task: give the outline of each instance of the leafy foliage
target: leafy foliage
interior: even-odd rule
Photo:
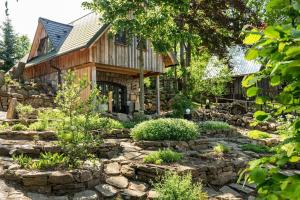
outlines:
[[[266,121],[271,115],[278,119],[282,115],[291,114],[296,114],[294,118],[288,123],[288,127],[283,131],[285,133],[285,139],[281,144],[277,146],[275,154],[271,156],[252,161],[247,169],[243,173],[248,181],[258,184],[258,194],[261,199],[287,199],[294,200],[299,199],[299,191],[300,179],[298,175],[292,175],[288,176],[281,171],[285,168],[291,166],[300,161],[300,143],[299,139],[300,129],[300,121],[299,117],[300,105],[300,99],[299,95],[300,91],[299,83],[300,79],[300,53],[299,42],[300,35],[299,22],[300,12],[299,2],[296,0],[287,1],[283,0],[268,0],[264,6],[268,14],[274,19],[270,25],[263,30],[255,29],[247,33],[245,40],[252,45],[250,52],[255,52],[256,56],[250,57],[251,59],[255,59],[261,63],[264,67],[261,72],[247,77],[243,82],[243,86],[248,88],[255,84],[259,81],[267,78],[272,86],[281,86],[283,89],[275,99],[278,106],[275,110],[270,113],[260,111],[255,113],[255,119],[258,121]]]
[[[268,147],[263,145],[249,144],[245,144],[241,146],[241,149],[244,151],[252,151],[256,153],[270,153],[271,151],[272,150]]]
[[[87,159],[90,155],[89,153],[91,149],[96,148],[102,143],[102,138],[98,135],[94,135],[91,131],[91,127],[93,129],[92,118],[98,115],[97,109],[99,104],[103,102],[103,96],[101,95],[99,90],[95,87],[90,91],[90,94],[87,99],[83,99],[79,96],[86,88],[90,86],[86,79],[77,80],[74,73],[69,70],[64,77],[63,83],[59,89],[55,101],[59,110],[59,114],[63,114],[63,118],[58,121],[55,128],[58,132],[59,144],[64,152],[68,158],[69,166],[74,166],[78,165],[80,160]]]
[[[11,127],[13,131],[24,131],[28,129],[27,126],[19,123],[17,124],[16,124]]]
[[[219,121],[207,121],[200,123],[200,126],[201,132],[212,131],[226,131],[231,130],[231,126],[228,123]]]
[[[27,120],[30,114],[32,114],[34,112],[34,108],[30,105],[24,105],[20,103],[18,103],[17,107],[16,105],[16,110],[20,119],[21,119],[23,123],[27,123]]]
[[[191,174],[183,175],[185,176],[180,176],[174,173],[169,172],[162,178],[161,182],[154,184],[155,190],[159,195],[158,200],[188,200],[186,199],[193,200],[202,200],[207,199],[206,195],[202,190],[202,185],[199,183],[194,184],[192,180],[192,178]]]
[[[186,141],[190,140],[195,139],[197,138],[199,134],[199,130],[197,125],[195,123],[182,119],[157,119],[155,120],[151,120],[143,122],[137,125],[132,129],[131,134],[134,140],[171,140]]]
[[[172,106],[171,104],[172,110],[172,116],[177,117],[183,117],[184,114],[186,109],[191,109],[193,108],[192,101],[189,97],[183,94],[177,94],[172,100]]]
[[[7,123],[1,123],[0,126],[0,131],[1,131],[5,130],[9,128],[9,124]]]
[[[53,153],[47,152],[41,154],[39,159],[37,160],[32,160],[30,157],[23,154],[17,155],[19,156],[13,155],[13,160],[18,163],[21,167],[21,168],[30,169],[43,169],[43,170],[59,168],[63,166],[68,163],[68,158],[63,154]]]
[[[248,137],[252,139],[262,139],[271,138],[270,134],[268,134],[268,133],[257,130],[252,130],[254,131],[249,131],[247,134]]]
[[[225,145],[220,143],[221,144],[217,144],[214,148],[214,150],[217,154],[228,153],[230,150],[230,148]]]
[[[182,159],[182,154],[180,153],[175,152],[170,149],[166,149],[164,150],[160,150],[152,153],[148,155],[144,158],[144,162],[147,163],[157,164],[158,165],[166,163],[171,163],[176,162]]]
[[[45,131],[47,128],[46,124],[41,121],[40,121],[30,124],[28,129],[34,131]]]

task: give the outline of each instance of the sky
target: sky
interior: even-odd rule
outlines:
[[[22,35],[27,35],[32,41],[36,30],[39,16],[45,18],[63,23],[69,23],[82,16],[90,12],[89,10],[85,10],[81,7],[81,3],[85,0],[18,0],[18,2],[15,0],[8,0],[9,16],[12,22],[15,32]],[[0,24],[2,24],[6,17],[5,14],[5,0],[0,0]]]

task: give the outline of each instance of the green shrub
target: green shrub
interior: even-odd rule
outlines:
[[[41,154],[39,160],[33,160],[28,156],[21,154],[17,156],[15,155],[13,155],[13,160],[18,163],[21,167],[21,168],[30,169],[43,169],[43,170],[59,168],[65,166],[68,162],[68,158],[63,154],[53,153],[47,152]]]
[[[218,154],[227,153],[229,153],[230,149],[230,148],[223,144],[219,144],[214,147],[214,151]]]
[[[52,169],[61,167],[65,166],[68,162],[68,158],[63,154],[53,153],[47,152],[41,154],[39,160],[33,162],[31,166],[32,169]]]
[[[135,113],[132,120],[128,121],[126,121],[122,123],[124,128],[133,128],[138,124],[144,121],[146,121],[149,119],[144,115],[146,114],[139,113]]]
[[[3,123],[1,124],[0,125],[0,131],[3,131],[9,128],[9,124],[7,123]]]
[[[118,121],[111,118],[105,117],[100,117],[97,115],[91,116],[89,120],[86,123],[85,118],[86,120],[85,116],[81,115],[80,115],[76,117],[75,121],[83,126],[87,126],[86,129],[90,130],[109,129],[119,129],[123,128],[123,127],[122,123]]]
[[[192,105],[192,100],[185,95],[181,94],[177,94],[173,99],[171,107],[172,107],[173,113],[173,117],[179,117],[177,118],[183,117],[184,114],[186,109],[191,109],[192,111],[193,103]]]
[[[156,199],[161,200],[202,200],[207,199],[207,195],[206,194],[202,192],[202,185],[199,183],[193,184],[191,174],[188,174],[184,176],[180,176],[174,173],[169,172],[163,177],[161,181],[155,184],[154,183],[154,188],[156,192],[157,192],[159,197]]]
[[[131,136],[132,136],[134,140],[169,140],[186,141],[190,140],[195,139],[197,138],[199,134],[199,130],[197,125],[195,123],[182,119],[158,119],[154,120],[151,120],[143,122],[134,127],[131,132]]]
[[[144,162],[146,163],[150,163],[159,165],[165,163],[171,163],[176,162],[182,159],[182,154],[177,152],[175,152],[170,149],[165,149],[167,150],[160,150],[152,153],[148,155],[144,158]]]
[[[31,114],[34,112],[34,108],[30,105],[24,105],[20,103],[18,103],[17,107],[16,105],[16,110],[19,116],[19,118],[25,121],[27,121],[25,120],[29,117],[27,116]]]
[[[228,123],[219,121],[207,121],[200,123],[200,128],[202,132],[209,131],[227,131],[231,129],[230,125]]]
[[[13,160],[19,164],[21,168],[25,168],[27,169],[31,167],[33,161],[31,160],[33,159],[28,156],[23,154],[21,154],[17,156],[15,155],[12,156]]]
[[[272,150],[268,147],[263,145],[249,144],[245,144],[241,146],[241,149],[244,151],[252,151],[256,153],[270,153],[271,151]]]
[[[39,121],[34,123],[33,123],[29,125],[29,130],[34,131],[45,131],[47,129],[46,124],[46,123],[41,122],[43,121]]]
[[[247,135],[248,135],[249,138],[254,139],[262,139],[271,138],[271,135],[265,132],[260,131],[256,130],[252,130],[254,131],[249,131]]]
[[[22,124],[19,123],[12,126],[12,128],[13,131],[24,131],[28,129],[27,126],[26,126]]]
[[[42,123],[43,123],[47,129],[56,130],[58,126],[59,128],[59,123],[66,117],[64,113],[57,109],[47,108],[46,109],[40,110],[38,113],[38,120]]]

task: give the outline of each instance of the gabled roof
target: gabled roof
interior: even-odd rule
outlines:
[[[105,31],[108,26],[100,22],[99,18],[100,16],[93,12],[92,12],[68,24],[64,24],[41,18],[44,22],[48,22],[48,30],[50,30],[53,36],[52,39],[56,42],[54,42],[59,48],[54,50],[49,53],[42,56],[37,57],[29,61],[26,65],[26,67],[32,66],[51,59],[58,56],[68,53],[72,51],[77,50],[88,47],[97,39],[99,35]],[[66,38],[61,38],[61,40],[58,39],[54,40],[56,33],[59,34],[65,30],[69,31]],[[54,27],[56,27],[58,31],[53,30]],[[51,39],[49,34],[49,39]],[[61,45],[58,44],[61,42]],[[47,30],[45,26],[46,32]]]
[[[66,24],[59,23],[54,21],[43,18],[39,18],[39,20],[43,25],[47,33],[52,45],[55,50],[59,49],[62,44],[71,31],[73,27],[73,26]]]

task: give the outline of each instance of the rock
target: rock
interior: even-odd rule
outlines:
[[[128,189],[134,190],[138,191],[145,192],[147,191],[149,187],[148,184],[141,182],[135,181],[133,181],[129,183],[129,185]]]
[[[22,179],[23,181],[24,186],[45,186],[47,185],[47,181],[49,173],[50,172],[32,172],[30,173],[24,174]]]
[[[92,180],[93,177],[91,172],[87,170],[77,170],[72,173],[74,178],[77,182],[86,182]]]
[[[123,122],[129,121],[130,119],[127,114],[121,113],[117,113],[117,116],[118,120],[122,121]]]
[[[122,195],[125,199],[138,199],[136,200],[145,199],[146,197],[146,193],[144,192],[127,189],[124,189]]]
[[[112,186],[107,184],[101,184],[95,187],[95,188],[102,196],[103,197],[111,197],[115,196],[118,192],[118,190]]]
[[[114,163],[110,163],[105,166],[104,171],[107,175],[119,175],[120,173],[120,166],[118,162],[112,162]]]
[[[14,119],[16,116],[16,110],[17,102],[17,98],[12,98],[10,101],[9,106],[7,112],[6,118],[9,119]]]
[[[229,186],[234,189],[240,192],[242,192],[248,195],[251,194],[252,194],[256,191],[255,190],[250,188],[246,186],[243,186],[238,184],[232,183],[234,184],[230,184]]]
[[[47,196],[42,194],[34,193],[29,192],[28,194],[27,192],[27,196],[33,200],[49,200]]]
[[[63,172],[57,171],[55,172],[54,172],[49,176],[49,180],[47,180],[51,183],[56,184],[65,184],[74,182],[74,179],[71,173],[67,172]]]
[[[99,199],[97,193],[94,191],[90,190],[86,190],[82,192],[80,192],[75,194],[73,200],[97,200]]]
[[[148,193],[148,194],[147,198],[150,199],[157,199],[159,195],[156,191],[152,190],[151,189]]]
[[[206,192],[209,197],[213,197],[218,195],[221,194],[212,188],[206,187],[205,187],[203,188],[205,192]]]
[[[106,184],[107,183],[121,189],[127,188],[128,184],[128,179],[123,176],[116,176],[112,177],[108,177],[106,180]]]
[[[51,196],[47,199],[50,200],[69,200],[68,196]]]
[[[220,190],[223,194],[226,194],[231,195],[235,197],[241,197],[241,194],[240,194],[234,190],[227,186],[223,186]]]
[[[128,165],[122,165],[121,170],[122,175],[123,175],[129,178],[133,178],[135,175],[135,170],[131,167]]]

